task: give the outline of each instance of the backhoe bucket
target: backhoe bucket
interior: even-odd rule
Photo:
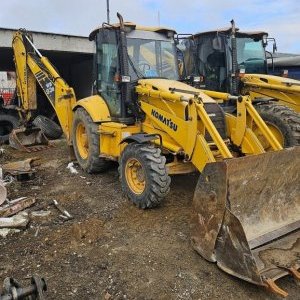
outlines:
[[[287,293],[275,284],[275,280],[289,274],[293,275],[296,280],[300,280],[300,274],[298,270],[300,266],[300,146],[279,151],[233,159],[229,159],[222,162],[208,164],[201,175],[195,191],[193,202],[192,233],[191,239],[194,249],[206,259],[216,263],[223,271],[255,284],[265,286],[282,296],[287,296]]]
[[[39,151],[43,149],[48,148],[50,145],[48,140],[45,135],[44,135],[40,129],[40,128],[35,127],[33,128],[20,128],[13,130],[9,136],[9,142],[10,146],[16,149],[27,152],[32,152]]]

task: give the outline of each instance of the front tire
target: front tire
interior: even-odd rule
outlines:
[[[171,180],[167,173],[166,164],[166,158],[161,155],[161,151],[153,145],[147,144],[142,144],[132,143],[127,145],[121,155],[119,168],[120,178],[123,192],[127,198],[129,198],[134,204],[143,209],[155,207],[159,205],[169,192],[170,188],[169,188]]]
[[[74,150],[75,155],[78,162],[81,168],[85,171],[89,173],[95,173],[102,172],[108,169],[110,165],[110,161],[104,159],[99,157],[100,151],[100,136],[98,132],[98,125],[94,123],[89,114],[82,108],[78,108],[75,112],[73,123],[72,134],[72,139]]]

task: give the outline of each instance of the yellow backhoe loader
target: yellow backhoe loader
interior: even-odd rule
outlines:
[[[186,36],[181,36],[181,42],[185,46],[185,50],[181,53],[185,66],[182,78],[193,85],[202,89],[225,92],[235,95],[249,95],[251,98],[256,109],[280,142],[285,147],[289,147],[300,144],[300,81],[268,74],[266,52],[265,48],[267,44],[267,33],[259,31],[255,32],[242,32],[237,29],[232,19],[232,26],[228,28],[219,29]],[[224,103],[224,108],[228,112],[236,107]],[[262,138],[261,141],[267,151],[269,146]]]
[[[299,218],[300,214],[299,181],[299,148],[283,149],[254,108],[249,98],[222,93],[217,94],[221,99],[236,102],[236,114],[225,114],[215,100],[200,90],[178,81],[178,64],[173,29],[144,27],[124,21],[118,13],[120,23],[114,25],[105,23],[90,34],[90,39],[96,42],[96,72],[94,95],[77,101],[73,89],[68,86],[48,60],[36,49],[29,34],[24,31],[16,32],[13,43],[17,73],[27,92],[32,89],[31,77],[39,83],[55,109],[68,143],[73,149],[79,165],[87,172],[103,172],[110,167],[110,161],[118,161],[121,185],[125,195],[140,208],[150,208],[159,205],[169,192],[170,175],[199,171],[201,176],[195,192],[192,240],[195,248],[206,259],[217,262],[224,270],[241,278],[283,293],[273,281],[290,273],[299,277]],[[259,128],[274,150],[266,153],[252,128],[253,123]],[[284,252],[285,262],[271,260],[274,246],[277,252]],[[257,253],[264,253],[266,260],[257,257]]]

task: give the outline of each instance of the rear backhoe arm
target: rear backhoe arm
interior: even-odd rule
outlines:
[[[14,34],[12,46],[13,47],[15,64],[17,76],[17,82],[18,94],[22,111],[25,113],[27,121],[31,118],[31,111],[37,109],[36,82],[37,81],[44,92],[47,98],[55,110],[61,126],[69,144],[71,143],[72,112],[72,108],[75,104],[76,98],[73,88],[69,87],[67,83],[62,79],[57,71],[47,58],[43,56],[34,45],[30,34],[24,30],[19,30]]]

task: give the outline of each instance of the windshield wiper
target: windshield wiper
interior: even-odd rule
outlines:
[[[138,79],[145,79],[144,73],[143,75],[142,72],[138,70],[137,70],[132,61],[128,53],[128,59],[130,64]]]

